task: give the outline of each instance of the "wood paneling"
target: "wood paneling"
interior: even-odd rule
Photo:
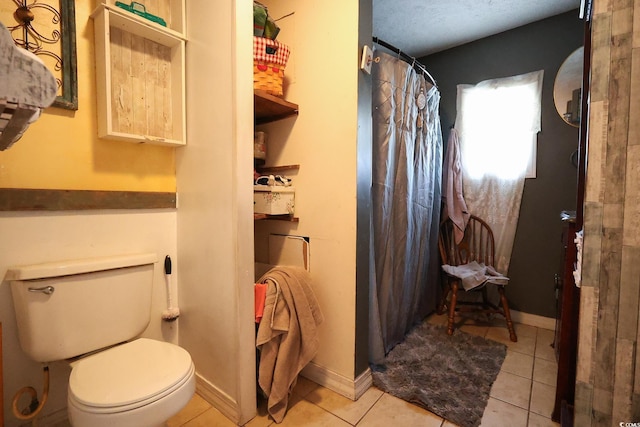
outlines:
[[[170,209],[178,207],[176,193],[166,192],[103,191],[77,190],[16,189],[6,189],[0,189],[0,211],[56,211],[79,210],[122,209]]]
[[[581,303],[580,333],[576,393],[576,426],[609,426],[638,421],[640,414],[640,360],[637,348],[639,338],[640,280],[640,176],[637,165],[640,160],[638,111],[640,111],[640,61],[637,50],[640,12],[640,0],[596,0],[594,6],[592,44],[591,99],[588,166],[587,170]]]

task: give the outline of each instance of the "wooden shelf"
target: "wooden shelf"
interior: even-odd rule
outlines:
[[[277,174],[281,172],[293,170],[299,170],[300,165],[283,165],[281,166],[256,166],[256,172],[267,174]]]
[[[298,105],[284,100],[260,90],[254,90],[254,107],[255,121],[257,125],[263,124],[287,118],[298,114]]]
[[[255,123],[256,125],[268,123],[294,116],[298,114],[298,105],[284,100],[260,90],[254,90],[254,105]],[[255,165],[256,172],[268,174],[278,174],[284,171],[298,170],[301,165],[263,166]],[[293,216],[288,214],[280,215],[274,215],[254,213],[254,221],[263,220],[274,220],[292,222],[299,222],[299,218]]]
[[[272,215],[266,214],[254,213],[254,221],[261,220],[275,220],[291,222],[299,222],[299,218],[291,215],[286,214],[282,215]]]

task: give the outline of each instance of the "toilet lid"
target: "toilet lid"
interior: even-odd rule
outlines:
[[[181,347],[169,343],[143,338],[123,344],[79,360],[73,366],[69,381],[69,390],[75,400],[85,405],[97,407],[112,407],[130,405],[153,397],[164,392],[179,383],[192,372],[192,364],[190,354]]]

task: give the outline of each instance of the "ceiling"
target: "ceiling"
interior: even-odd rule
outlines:
[[[575,9],[580,6],[580,0],[373,0],[373,35],[417,58],[508,30]]]

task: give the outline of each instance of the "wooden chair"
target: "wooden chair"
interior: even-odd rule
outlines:
[[[449,218],[441,223],[439,238],[439,248],[442,264],[457,266],[467,264],[473,261],[489,266],[494,266],[495,241],[492,230],[485,221],[471,214],[462,242],[455,244],[453,223]],[[507,300],[505,294],[505,286],[489,282],[472,292],[482,292],[482,301],[458,301],[458,292],[462,287],[461,279],[442,271],[444,282],[444,293],[437,309],[437,314],[443,314],[448,308],[448,322],[447,333],[452,336],[454,327],[454,319],[456,311],[474,311],[484,313],[496,313],[505,317],[511,341],[516,342],[517,338],[511,318]],[[496,286],[500,296],[501,308],[490,302],[487,293],[487,286]]]

